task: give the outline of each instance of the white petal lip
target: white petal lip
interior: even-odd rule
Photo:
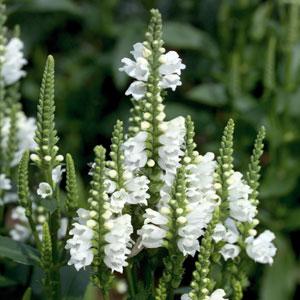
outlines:
[[[144,82],[140,81],[133,81],[128,88],[125,93],[126,96],[132,95],[132,96],[135,100],[139,100],[143,98],[146,92],[146,86]]]

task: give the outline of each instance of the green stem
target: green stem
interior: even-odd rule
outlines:
[[[130,296],[134,296],[136,292],[135,285],[133,278],[132,270],[132,266],[130,263],[126,269],[126,274],[129,290],[129,294]]]

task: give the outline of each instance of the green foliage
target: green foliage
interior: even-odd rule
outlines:
[[[37,251],[33,248],[23,243],[14,241],[8,237],[0,236],[0,249],[1,257],[9,258],[10,259],[18,263],[28,265],[38,265],[39,263],[39,255]]]

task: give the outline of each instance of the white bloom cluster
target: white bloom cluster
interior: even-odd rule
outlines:
[[[3,64],[1,72],[1,74],[3,78],[6,85],[10,85],[15,83],[16,82],[22,77],[24,77],[26,73],[22,69],[23,67],[27,62],[22,51],[24,47],[24,45],[22,41],[18,38],[15,37],[10,40],[6,46],[6,47],[3,59]]]
[[[16,135],[18,147],[13,160],[11,163],[11,166],[16,166],[20,161],[23,154],[25,150],[33,150],[36,146],[34,139],[35,132],[36,128],[36,122],[34,118],[27,118],[23,112],[18,112],[17,117],[17,123],[16,125],[17,129],[17,133]],[[3,139],[1,142],[1,146],[4,150],[7,147],[7,143],[9,134],[10,126],[10,118],[4,118],[3,123],[1,130],[2,130]]]
[[[165,212],[163,208],[160,213],[149,208],[147,210],[146,208],[146,212],[144,215],[144,224],[141,229],[137,231],[138,235],[140,235],[142,240],[141,241],[141,245],[145,246],[147,248],[157,248],[162,246],[163,244],[164,239],[167,233],[167,227],[168,219],[163,213]]]
[[[251,188],[243,181],[243,175],[239,172],[235,172],[229,177],[228,182],[229,186],[228,189],[228,196],[230,212],[231,217],[236,220],[242,222],[251,222],[255,216],[257,211],[255,206],[250,202],[249,196],[251,192]]]
[[[127,171],[128,170],[133,172],[143,167],[144,167],[147,161],[146,144],[145,144],[147,137],[147,133],[142,131],[135,135],[135,136],[128,139],[124,142],[122,146],[124,153],[125,160],[124,161],[124,165]]]
[[[136,80],[129,87],[125,93],[125,95],[131,95],[135,100],[139,100],[143,98],[146,92],[146,82],[150,74],[149,65],[147,58],[151,55],[151,51],[146,48],[142,43],[137,43],[133,45],[133,49],[130,53],[133,55],[134,60],[128,58],[124,58],[120,61],[123,63],[123,67],[119,68],[120,71],[123,71]],[[161,64],[159,68],[160,80],[159,86],[163,89],[171,88],[174,91],[176,87],[181,85],[180,77],[182,69],[185,69],[185,65],[182,62],[178,55],[175,51],[170,51],[165,54],[161,55],[159,60]]]
[[[76,211],[78,216],[75,220],[78,222],[72,223],[73,227],[69,233],[73,237],[67,241],[65,248],[70,250],[70,260],[68,261],[68,265],[74,265],[77,271],[91,264],[93,260],[94,256],[92,249],[93,230],[86,225],[90,217],[90,212],[87,210],[81,208]]]
[[[218,289],[214,291],[207,299],[208,300],[227,300],[229,299],[223,297],[226,297],[226,294],[224,290],[222,289]],[[185,294],[181,296],[181,300],[191,300],[191,299],[188,294]]]
[[[133,228],[131,224],[131,216],[127,214],[118,217],[114,219],[109,220],[105,225],[109,230],[109,231],[104,238],[107,243],[104,248],[105,257],[104,258],[104,262],[108,268],[110,268],[112,271],[116,271],[121,273],[123,272],[123,268],[127,266],[128,264],[126,260],[131,251],[130,250],[133,244],[133,242],[130,237],[133,232]]]
[[[25,241],[30,237],[31,233],[28,222],[28,220],[25,214],[25,210],[26,209],[21,206],[16,206],[18,207],[13,208],[11,215],[12,220],[15,222],[14,226],[9,232],[10,235],[12,239],[16,241],[20,241],[24,242]]]
[[[110,208],[112,212],[117,213],[121,213],[126,203],[127,204],[134,204],[147,205],[147,200],[150,196],[148,193],[149,186],[148,188],[149,181],[147,177],[143,175],[141,176],[135,176],[131,171],[125,171],[125,176],[126,180],[124,184],[124,187],[119,190],[116,190],[116,184],[113,180],[107,179],[105,181],[106,187],[106,191],[110,196]]]
[[[224,241],[226,244],[221,248],[220,252],[223,257],[225,260],[232,259],[233,259],[239,255],[240,251],[240,247],[234,244],[237,243],[237,242],[240,235],[234,220],[230,218],[228,218],[225,222],[225,227],[222,223],[218,223],[216,226],[212,237],[216,243],[217,242]]]
[[[160,201],[159,206],[166,206],[168,201],[171,199],[169,194],[176,174],[177,169],[180,165],[180,160],[184,153],[183,149],[184,147],[184,139],[186,132],[185,123],[185,119],[181,116],[164,123],[163,124],[166,128],[165,132],[159,137],[159,141],[161,145],[158,150],[159,154],[159,158],[158,163],[163,171],[161,178],[164,183],[164,185],[160,191]]]
[[[187,169],[187,196],[188,202],[187,207],[188,213],[185,217],[187,222],[178,231],[180,238],[177,243],[180,250],[185,255],[190,255],[194,256],[199,249],[199,238],[203,233],[208,224],[212,218],[212,214],[217,203],[218,196],[216,194],[213,183],[216,164],[213,153],[207,153],[203,156],[198,156],[195,163],[188,166]]]
[[[274,233],[268,230],[266,230],[257,237],[255,238],[252,236],[248,237],[245,242],[246,242],[246,251],[249,257],[250,257],[255,261],[264,264],[272,264],[273,262],[273,258],[276,254],[277,250],[273,243],[272,242],[275,238],[275,237]]]

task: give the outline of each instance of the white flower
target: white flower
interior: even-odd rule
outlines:
[[[27,118],[23,112],[18,112],[17,117],[17,125],[16,123],[17,131],[16,137],[17,139],[17,149],[12,162],[11,163],[12,167],[17,165],[20,161],[23,154],[25,150],[33,150],[36,146],[34,139],[36,127],[36,122],[34,118]],[[10,127],[10,120],[8,117],[3,119],[3,124],[1,130],[2,131],[3,139],[0,145],[5,149],[7,146],[8,139]]]
[[[141,131],[141,132],[125,141],[122,146],[124,153],[124,158],[125,156],[124,162],[125,168],[130,171],[136,171],[141,168],[144,167],[147,161],[147,154],[145,150],[146,148],[145,142],[147,138],[147,133],[143,131]]]
[[[26,241],[30,237],[31,233],[28,222],[28,220],[25,214],[25,210],[22,206],[18,206],[14,208],[13,209],[11,215],[12,220],[15,222],[14,226],[9,232],[10,235],[13,240],[18,241],[22,241],[22,242]]]
[[[65,171],[65,169],[60,165],[56,166],[52,171],[52,178],[53,182],[57,184],[61,181],[62,177],[62,175]]]
[[[128,201],[129,197],[129,195],[125,189],[121,189],[116,191],[112,194],[110,199],[111,209],[114,213],[121,213],[124,206]]]
[[[84,268],[92,263],[94,256],[92,249],[93,230],[86,225],[87,219],[87,215],[89,215],[89,211],[80,208],[77,212],[78,216],[77,218],[81,223],[73,222],[73,227],[68,234],[72,235],[72,238],[68,239],[65,248],[70,250],[70,260],[68,261],[68,265],[74,265],[74,266],[78,272],[82,268]]]
[[[236,245],[231,244],[227,243],[229,244],[225,244],[221,249],[220,252],[224,259],[226,260],[231,259],[235,259],[233,258],[237,257],[240,252],[240,247]]]
[[[248,200],[245,199],[241,200],[233,201],[229,203],[230,213],[231,217],[241,222],[251,222],[254,218],[256,214],[256,207]]]
[[[130,253],[130,249],[132,246],[132,241],[130,237],[133,232],[133,228],[131,224],[131,215],[125,214],[109,221],[111,223],[111,227],[110,231],[106,234],[104,238],[107,243],[104,247],[104,254],[105,252],[104,262],[108,268],[109,268],[113,271],[116,271],[122,273],[124,268],[129,264],[125,261]]]
[[[166,224],[167,226],[168,221],[167,217],[160,213],[149,208],[150,209],[146,209],[146,213],[144,215],[144,224],[141,229],[137,231],[138,235],[140,235],[142,239],[141,244],[147,248],[157,248],[162,246],[163,245],[163,241],[166,235],[167,231],[167,229]]]
[[[125,65],[122,67],[118,69],[121,71],[125,71],[129,76],[142,81],[147,81],[149,74],[148,62],[145,58],[141,57],[139,57],[134,61],[128,58],[124,58],[120,61]]]
[[[191,300],[191,299],[188,294],[184,294],[181,296],[181,300]]]
[[[53,193],[51,186],[47,183],[45,182],[41,182],[43,183],[40,183],[38,188],[37,190],[37,194],[43,198],[43,199],[48,197],[52,195]]]
[[[243,180],[243,175],[239,172],[235,172],[229,177],[228,181],[229,185],[228,190],[228,196],[230,212],[230,216],[238,221],[243,222],[251,222],[256,214],[256,207],[249,201],[249,196],[252,190]]]
[[[191,210],[186,216],[186,224],[179,229],[178,233],[180,237],[177,243],[179,250],[185,255],[189,255],[194,256],[199,249],[199,242],[198,240],[201,235],[203,235],[204,230],[207,226],[211,219],[213,210],[214,210],[214,206],[208,203],[204,204],[199,203],[196,205],[194,204]]]
[[[126,189],[129,195],[128,200],[127,198],[127,203],[132,204],[142,204],[147,205],[147,201],[150,197],[150,196],[147,192],[149,188],[148,184],[150,182],[147,177],[143,175],[144,176],[139,176],[133,177],[125,182]]]
[[[245,242],[246,242],[247,246],[246,247],[246,251],[249,257],[250,257],[255,261],[264,264],[272,264],[273,262],[273,258],[276,254],[277,250],[275,246],[272,242],[275,238],[275,237],[274,233],[268,230],[266,230],[261,234],[257,237],[255,238],[252,236],[248,237]]]
[[[233,244],[237,242],[239,237],[239,232],[233,219],[229,218],[227,218],[225,222],[225,224],[227,228],[226,235],[225,233],[224,241],[229,242],[227,243]]]
[[[13,192],[6,192],[2,197],[1,199],[0,197],[0,205],[11,203],[19,202],[18,201],[18,194]]]
[[[218,198],[214,186],[214,175],[216,167],[216,163],[214,153],[209,152],[202,156],[198,156],[196,162],[187,166],[187,186],[188,184],[187,192],[187,196],[190,203],[209,203],[215,205]]]
[[[151,223],[157,225],[166,225],[168,221],[168,218],[160,213],[156,211],[152,210],[154,209],[147,208],[146,211],[146,213],[144,215],[144,224],[148,224]]]
[[[58,239],[62,239],[66,236],[68,224],[68,218],[64,217],[62,218],[61,218],[60,222],[60,226],[57,233]]]
[[[226,298],[224,298],[226,295],[224,290],[222,289],[218,289],[216,290],[210,295],[209,300],[229,300]]]
[[[133,45],[134,50],[130,52],[134,57],[135,61],[132,60],[128,58],[124,58],[120,61],[125,65],[118,70],[126,72],[129,76],[134,78],[138,80],[147,81],[149,75],[149,71],[148,62],[145,58],[144,56],[145,52],[145,48],[143,44],[141,43],[137,43]]]
[[[6,85],[10,85],[16,82],[22,77],[24,77],[26,73],[22,70],[23,66],[27,63],[27,60],[25,59],[22,51],[24,46],[22,41],[18,38],[15,37],[10,40],[6,46],[5,52],[4,55],[4,61],[1,72],[5,83]]]
[[[125,93],[125,95],[131,95],[135,100],[139,100],[145,96],[146,90],[146,86],[145,82],[147,82],[150,73],[149,64],[147,58],[152,52],[141,43],[137,43],[133,45],[134,50],[130,52],[134,56],[134,60],[128,58],[124,58],[120,61],[124,64],[119,70],[127,73],[131,77],[138,80],[131,83],[131,84]],[[185,66],[177,53],[174,51],[169,51],[169,52],[160,56],[159,61],[161,64],[159,68],[160,79],[159,86],[164,89],[170,88],[174,91],[177,86],[181,85],[180,77],[181,73],[181,70],[185,69]]]
[[[104,183],[105,185],[106,191],[108,194],[112,194],[116,189],[116,187],[117,187],[115,182],[109,179],[105,179]]]
[[[175,91],[177,86],[181,86],[182,84],[181,79],[180,81],[180,76],[176,74],[169,74],[171,75],[167,75],[163,76],[163,77],[159,84],[162,89],[164,89],[171,88],[173,92],[174,91]]]
[[[182,69],[185,69],[185,65],[181,63],[183,62],[182,61],[179,56],[175,51],[170,51],[165,54],[161,55],[160,60],[164,62],[162,64],[159,68],[159,70],[160,74],[165,75],[177,74],[180,75]]]
[[[220,241],[224,240],[225,238],[226,233],[226,229],[224,225],[220,223],[219,223],[217,224],[216,224],[213,235],[212,236],[213,240],[218,243]]]
[[[132,95],[132,96],[135,100],[139,100],[143,98],[146,92],[146,85],[144,82],[140,81],[133,81],[128,88],[125,93],[126,96]]]
[[[0,190],[10,190],[12,186],[11,187],[11,183],[10,179],[7,178],[5,174],[0,174]]]
[[[180,160],[184,153],[183,149],[184,147],[184,139],[186,131],[185,126],[185,119],[181,116],[164,123],[166,125],[166,129],[164,133],[159,137],[159,141],[161,145],[158,150],[159,154],[159,158],[158,163],[163,172],[161,176],[162,181],[165,183],[160,192],[161,199],[160,200],[159,207],[166,205],[169,199],[169,195],[176,173],[177,169],[180,165]]]
[[[163,241],[166,235],[167,231],[164,229],[152,224],[144,224],[141,229],[140,229],[136,232],[142,237],[142,241],[141,244],[147,248],[157,248],[162,246],[163,245]]]

